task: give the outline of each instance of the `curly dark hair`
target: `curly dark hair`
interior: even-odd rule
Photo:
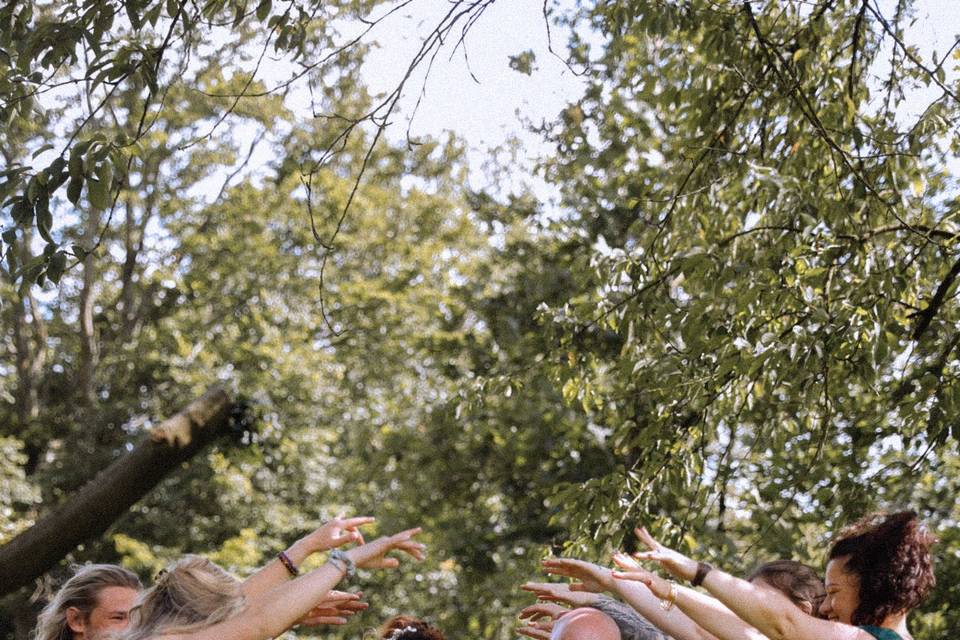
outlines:
[[[762,564],[749,575],[748,582],[759,578],[784,594],[797,606],[801,606],[805,603],[809,603],[813,615],[818,615],[819,608],[826,594],[823,581],[814,569],[802,563],[787,559],[782,559]]]
[[[841,531],[830,550],[829,560],[846,558],[845,570],[859,577],[859,605],[853,614],[851,622],[855,625],[880,625],[887,616],[908,611],[919,605],[934,588],[935,579],[930,548],[936,540],[919,519],[915,511],[903,511],[893,514],[877,513],[869,515]]]
[[[427,622],[411,616],[399,615],[388,620],[383,626],[380,635],[382,639],[403,640],[445,640],[445,637],[441,631]]]

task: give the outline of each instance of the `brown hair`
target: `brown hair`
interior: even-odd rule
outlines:
[[[763,564],[752,572],[748,580],[762,579],[766,583],[784,594],[797,606],[801,606],[805,603],[810,603],[812,615],[816,615],[826,594],[823,581],[814,569],[802,563],[787,559],[782,559]]]
[[[90,614],[97,605],[100,592],[107,587],[125,587],[138,591],[142,588],[140,580],[134,573],[120,566],[105,564],[93,564],[80,567],[70,579],[65,582],[61,588],[44,608],[39,616],[35,633],[35,640],[72,640],[73,634],[67,622],[67,609],[75,608],[80,611],[84,619],[89,619]]]
[[[830,550],[829,560],[846,558],[845,571],[859,577],[859,604],[852,616],[852,625],[879,625],[891,614],[904,613],[920,604],[936,585],[930,548],[935,540],[912,510],[889,515],[881,513],[870,514],[842,531]]]
[[[139,603],[132,611],[131,625],[124,636],[124,640],[142,640],[167,634],[185,633],[209,627],[233,617],[244,609],[245,601],[239,581],[210,560],[197,556],[189,555],[159,573],[153,587],[144,593]]]
[[[384,624],[379,638],[393,640],[445,640],[445,637],[441,631],[432,625],[422,620],[409,616],[399,615],[390,619]]]

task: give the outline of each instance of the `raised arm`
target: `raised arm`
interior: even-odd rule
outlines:
[[[307,558],[313,554],[335,548],[351,542],[363,544],[363,537],[357,527],[376,521],[371,517],[360,517],[346,518],[338,517],[326,523],[311,533],[293,543],[284,553],[295,569],[299,568]],[[251,602],[277,586],[287,581],[292,577],[291,572],[282,562],[278,556],[244,581],[241,587],[248,602]]]
[[[329,561],[322,566],[293,580],[283,583],[252,601],[244,611],[229,620],[195,632],[163,636],[166,640],[266,640],[282,633],[305,617],[347,573],[348,567],[343,561]],[[391,536],[383,537],[347,551],[346,556],[357,568],[392,568],[398,566],[399,560],[385,555],[394,550],[402,551],[419,560],[423,558],[424,546],[412,539],[421,529],[415,528]]]
[[[851,625],[819,619],[804,612],[779,591],[742,580],[718,569],[711,569],[702,581],[702,586],[746,623],[754,627],[771,640],[874,640],[872,635]],[[678,579],[688,581],[694,578],[698,569],[698,563],[690,558],[655,541],[646,530],[641,528],[636,531],[638,539],[648,547],[648,551],[635,554],[635,558],[656,562]]]
[[[610,569],[585,561],[563,558],[544,560],[543,565],[548,573],[570,577],[581,582],[571,585],[572,590],[587,589],[593,591],[609,591],[620,596],[644,618],[662,631],[676,640],[716,640],[713,636],[706,632],[677,608],[665,609],[661,606],[661,601],[652,594],[644,585],[626,580],[618,580],[612,574]]]
[[[733,612],[716,599],[693,589],[674,584],[644,569],[628,556],[624,554],[616,554],[613,561],[622,569],[613,573],[614,578],[644,585],[659,602],[671,607],[675,606],[707,634],[720,640],[767,640],[766,636],[742,620]]]

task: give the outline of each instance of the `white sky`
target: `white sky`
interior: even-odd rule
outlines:
[[[472,28],[467,41],[470,66],[479,83],[472,81],[462,54],[438,57],[427,84],[427,92],[412,126],[411,134],[437,136],[452,130],[473,148],[472,163],[478,168],[486,149],[500,145],[515,135],[521,138],[525,155],[529,160],[552,151],[535,135],[524,131],[523,122],[553,120],[563,107],[583,94],[584,82],[548,51],[546,33],[540,0],[502,0],[493,5]],[[371,54],[363,68],[364,80],[374,92],[393,90],[424,35],[450,7],[447,3],[428,0],[414,3],[374,34],[381,46]],[[929,66],[935,50],[941,58],[960,33],[960,0],[917,0],[916,21],[905,36],[906,43],[917,45],[923,60]],[[531,48],[536,55],[536,70],[530,78],[508,68],[508,56],[520,53]],[[932,84],[928,90],[919,90],[908,97],[907,114],[918,114],[941,92]],[[563,56],[567,34],[559,29],[553,28],[553,49]],[[410,83],[403,104],[408,114],[415,101],[421,84]],[[406,129],[405,118],[394,118],[393,139],[402,139]],[[958,61],[952,59],[946,64],[947,80],[956,82]],[[877,0],[885,15],[891,16],[894,0]]]

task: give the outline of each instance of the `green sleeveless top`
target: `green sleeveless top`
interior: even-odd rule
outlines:
[[[879,640],[902,640],[901,636],[892,630],[873,626],[860,626],[859,628],[869,633]]]

